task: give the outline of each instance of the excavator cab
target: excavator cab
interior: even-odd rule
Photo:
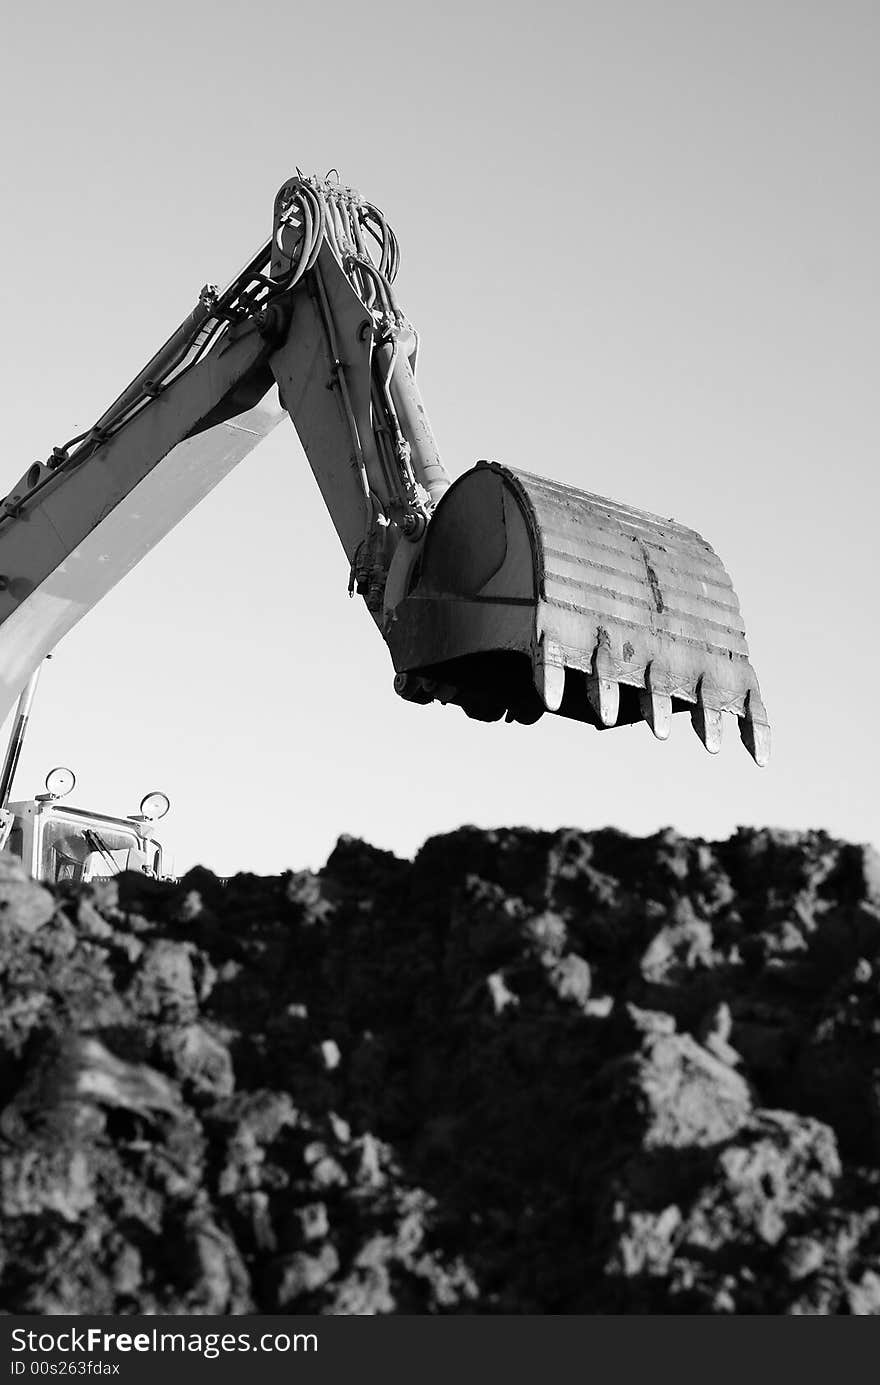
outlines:
[[[0,810],[0,849],[18,858],[32,879],[51,884],[66,882],[85,883],[133,870],[159,879],[166,874],[163,849],[152,833],[155,822],[169,812],[169,798],[157,791],[143,796],[138,814],[119,818],[76,808],[63,801],[72,791],[77,781],[72,771],[60,765],[49,772],[45,782],[46,791],[31,800],[5,801]],[[22,696],[19,713],[0,776],[0,788],[11,784],[27,724],[29,709],[36,683],[36,674]]]
[[[20,858],[31,877],[44,883],[82,882],[108,878],[128,870],[159,877],[163,874],[162,847],[136,820],[112,817],[56,804],[41,796],[34,800],[10,803],[9,808],[13,818],[5,849]]]
[[[66,766],[56,766],[46,775],[45,792],[30,800],[10,801],[12,785],[28,728],[31,710],[42,668],[37,666],[22,691],[0,771],[0,849],[18,858],[32,879],[51,884],[66,882],[84,883],[130,871],[161,878],[166,872],[162,846],[152,835],[154,824],[168,813],[171,804],[165,794],[154,790],[141,799],[138,815],[116,817],[75,808],[64,802],[76,786],[76,775]]]

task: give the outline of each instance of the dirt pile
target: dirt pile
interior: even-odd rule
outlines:
[[[0,860],[0,1302],[10,1312],[480,1312],[880,1313],[880,858],[823,835],[748,830],[711,845],[665,833],[640,841],[621,832],[462,831],[429,841],[413,864],[344,838],[320,875],[238,876],[225,886],[201,869],[172,885],[131,877],[50,895]]]

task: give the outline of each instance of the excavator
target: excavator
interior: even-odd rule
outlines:
[[[712,548],[692,528],[494,460],[481,462],[452,481],[443,464],[416,381],[419,336],[396,297],[399,243],[383,213],[352,187],[297,172],[277,192],[270,236],[223,291],[206,284],[193,310],[93,426],[32,464],[0,504],[0,718],[21,698],[0,782],[0,844],[16,851],[36,878],[83,878],[128,867],[161,874],[161,848],[151,835],[162,794],[149,794],[137,815],[120,819],[59,806],[73,776],[61,767],[50,775],[45,796],[11,803],[11,785],[39,666],[73,625],[287,415],[298,434],[349,564],[349,594],[361,597],[391,656],[394,692],[411,703],[455,705],[471,718],[532,724],[546,711],[607,731],[642,720],[661,741],[669,736],[673,715],[686,712],[707,752],[720,750],[725,712],[735,717],[741,740],[759,767],[770,758],[770,731],[732,582]]]

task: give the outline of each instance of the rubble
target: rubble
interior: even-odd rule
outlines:
[[[427,842],[413,863],[343,837],[323,871],[219,880],[201,868],[176,883],[131,876],[50,894],[0,857],[0,1295],[6,1311],[22,1313],[880,1313],[880,862],[875,852],[811,833],[741,830],[725,843],[599,832],[465,829]]]

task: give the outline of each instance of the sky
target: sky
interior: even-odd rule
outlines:
[[[269,233],[274,192],[297,167],[322,174],[332,167],[384,210],[402,245],[398,298],[420,331],[419,383],[441,452],[453,476],[490,457],[680,520],[710,541],[734,580],[775,741],[770,767],[757,770],[727,717],[722,753],[708,757],[683,715],[660,744],[644,724],[604,734],[553,715],[530,727],[471,722],[456,708],[409,706],[393,693],[390,657],[362,603],[347,598],[348,566],[292,425],[286,421],[65,638],[44,671],[14,795],[32,796],[56,763],[76,770],[75,806],[125,814],[156,788],[173,800],[162,832],[179,872],[199,862],[223,874],[319,867],[343,832],[410,857],[427,837],[462,825],[615,826],[640,836],[664,826],[715,840],[743,825],[825,829],[837,837],[880,843],[878,738],[872,720],[879,680],[877,585],[880,166],[876,156],[880,14],[874,3],[678,3],[396,3],[281,6],[261,0],[121,6],[101,0],[35,2],[6,16],[0,78],[5,195],[0,237],[4,326],[4,488],[54,445],[91,424],[189,311],[205,281],[226,283]]]

